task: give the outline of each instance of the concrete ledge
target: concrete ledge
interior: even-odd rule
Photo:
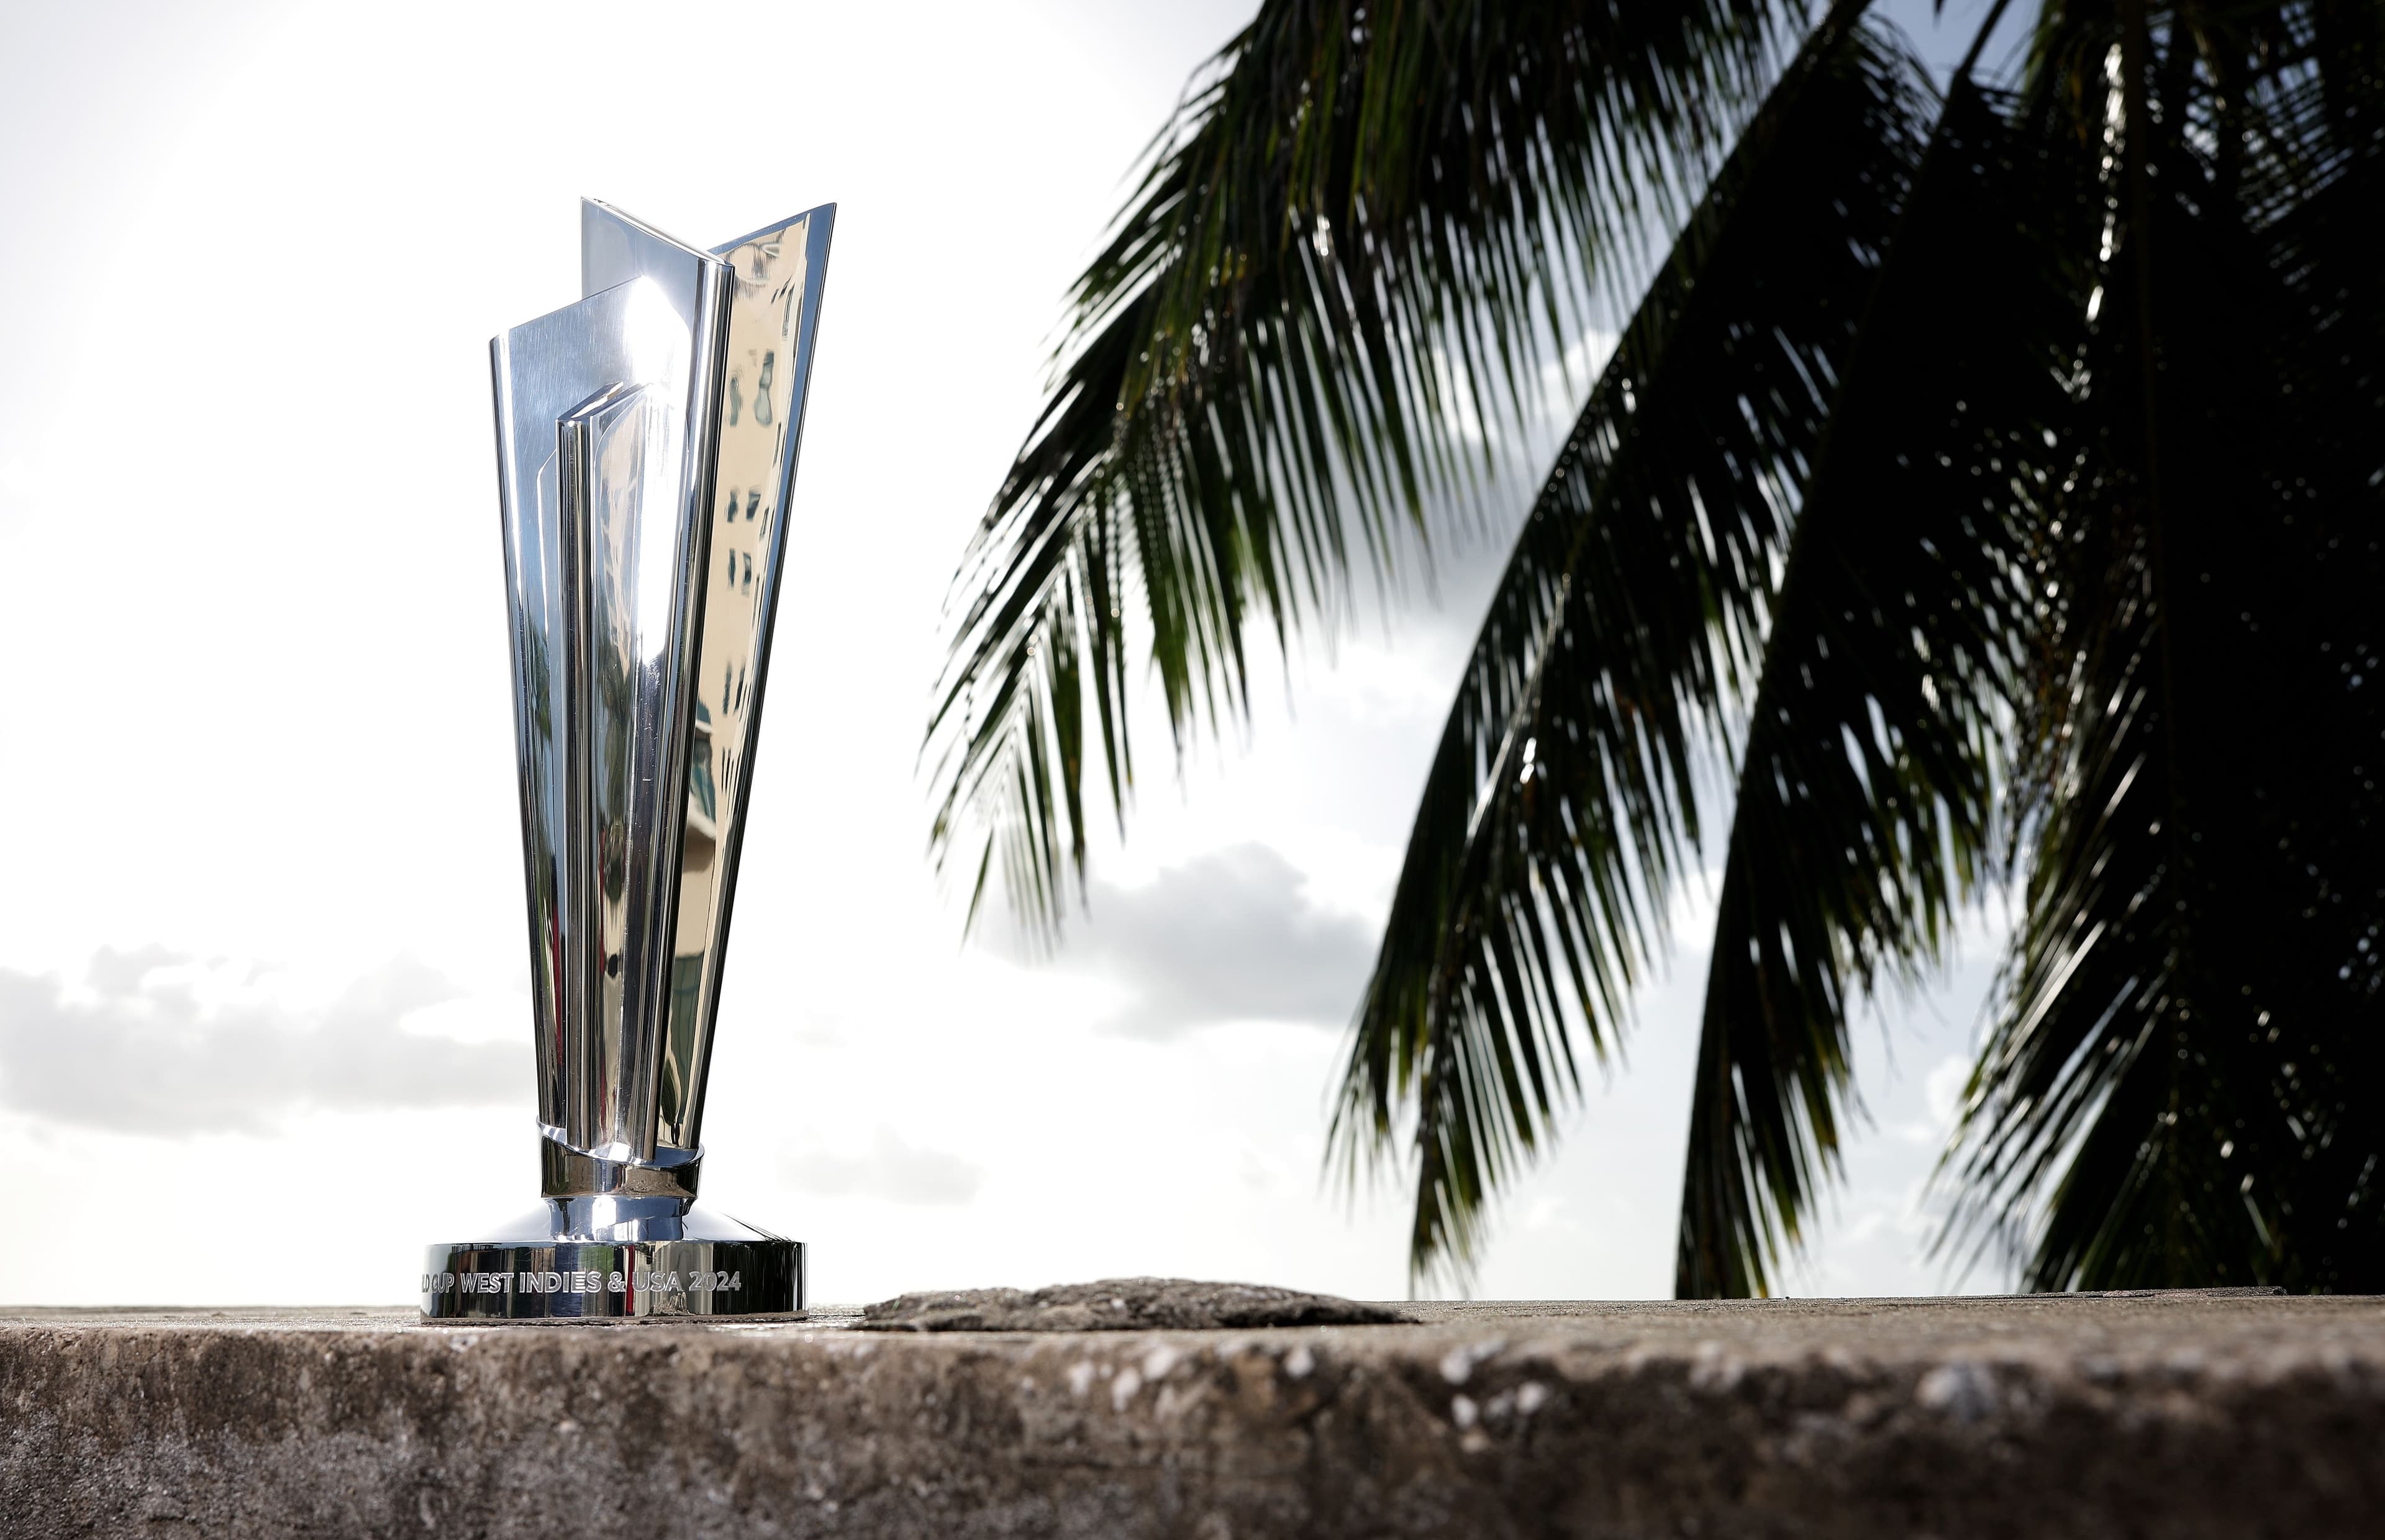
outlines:
[[[692,1540],[701,1536],[1797,1535],[2341,1535],[2385,1534],[2385,1300],[2155,1295],[2053,1299],[1414,1307],[1423,1324],[1196,1332],[860,1335],[831,1310],[801,1326],[423,1326],[406,1310],[25,1312],[0,1317],[0,1531],[12,1537],[419,1534]]]

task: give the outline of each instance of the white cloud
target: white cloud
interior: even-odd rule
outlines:
[[[456,987],[418,962],[401,958],[361,978],[318,1010],[296,1011],[255,988],[223,987],[222,971],[154,947],[132,952],[99,951],[81,984],[0,968],[0,1107],[46,1121],[163,1136],[227,1132],[267,1134],[293,1113],[320,1109],[433,1108],[491,1102],[523,1096],[530,1085],[527,1038],[504,1046],[406,1032],[400,1025],[410,1012],[455,1000]]]
[[[1924,1083],[1925,1101],[1934,1124],[1942,1131],[1951,1131],[1961,1106],[1962,1099],[1973,1067],[1970,1056],[1958,1054],[1944,1058],[1927,1076]]]
[[[880,1124],[868,1154],[850,1153],[818,1144],[785,1158],[781,1167],[783,1181],[795,1192],[828,1198],[865,1198],[912,1205],[965,1205],[977,1195],[986,1176],[982,1167],[948,1151],[915,1147],[892,1130]]]
[[[1129,1037],[1165,1040],[1198,1027],[1233,1021],[1279,1021],[1341,1028],[1355,1012],[1374,956],[1375,938],[1369,923],[1315,902],[1305,876],[1276,850],[1246,841],[1203,854],[1136,888],[1096,883],[1084,918],[1075,926],[1054,965],[1065,971],[1089,973],[1119,985],[1126,997],[1104,1022],[1106,1029]]]

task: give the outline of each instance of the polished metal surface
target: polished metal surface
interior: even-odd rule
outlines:
[[[433,1247],[424,1287],[428,1313],[493,1313],[485,1293],[430,1286],[464,1275],[533,1278],[495,1314],[642,1314],[649,1294],[687,1313],[744,1313],[801,1305],[801,1247],[693,1210],[703,1105],[787,522],[834,209],[827,205],[706,253],[593,200],[582,205],[582,300],[501,335],[492,345],[533,998],[543,1215],[465,1248]],[[547,1273],[596,1268],[520,1255],[501,1268],[479,1253],[644,1244],[724,1246],[779,1260],[724,1271],[764,1283],[700,1290],[641,1289],[630,1265],[615,1310],[540,1286]],[[793,1302],[760,1304],[790,1279]],[[675,1252],[656,1276],[687,1271]]]
[[[668,1317],[782,1316],[800,1310],[806,1295],[802,1246],[759,1236],[750,1240],[723,1239],[592,1242],[550,1237],[432,1248],[419,1282],[422,1312],[432,1320],[574,1320]]]
[[[674,951],[672,1008],[659,1071],[659,1131],[664,1143],[696,1149],[743,834],[788,527],[782,514],[793,486],[833,217],[830,205],[715,248],[730,268],[730,283],[714,502]]]

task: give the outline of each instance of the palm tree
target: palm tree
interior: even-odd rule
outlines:
[[[2018,916],[1951,1149],[1948,1247],[2006,1248],[2032,1288],[2267,1282],[2328,1290],[2385,1287],[2385,1119],[2360,1111],[2385,1091],[2385,10],[2374,0],[2043,0],[2000,84],[1980,74],[2000,0],[1943,91],[1861,0],[1811,7],[1757,0],[1270,0],[1190,90],[1111,235],[1077,286],[1052,393],[959,568],[950,661],[929,733],[942,791],[932,844],[1049,932],[1082,891],[1090,758],[1122,821],[1130,783],[1129,653],[1148,653],[1177,743],[1243,709],[1250,627],[1286,637],[1339,624],[1357,582],[1442,550],[1498,460],[1472,421],[1522,430],[1549,366],[1603,315],[1629,318],[1521,525],[1441,738],[1354,1034],[1331,1136],[1343,1168],[1413,1171],[1413,1273],[1465,1275],[1494,1191],[1551,1138],[1586,1059],[1606,1056],[1702,854],[1721,859],[1676,1268],[1682,1296],[1766,1293],[1834,1170],[1849,1110],[1849,1012],[1937,964],[1964,908],[2004,888]],[[1729,767],[1728,831],[1694,789],[1705,764]]]

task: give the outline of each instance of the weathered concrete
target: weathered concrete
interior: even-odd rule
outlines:
[[[1419,1325],[1043,1335],[854,1332],[854,1310],[781,1326],[418,1326],[407,1311],[26,1312],[0,1319],[0,1532],[16,1540],[77,1535],[718,1536],[1792,1535],[2371,1535],[2385,1532],[2385,1300],[2149,1296],[2043,1300],[1412,1306]]]

